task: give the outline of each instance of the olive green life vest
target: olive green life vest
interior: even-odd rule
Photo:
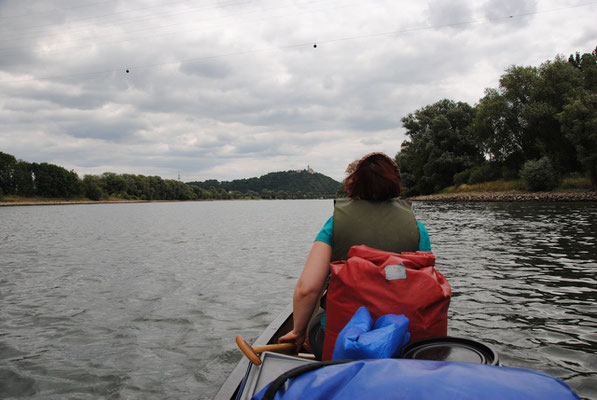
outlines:
[[[334,201],[332,261],[346,260],[350,246],[363,244],[376,249],[393,252],[414,251],[419,250],[419,228],[410,204],[407,200],[395,199],[384,201],[373,201],[342,198]]]

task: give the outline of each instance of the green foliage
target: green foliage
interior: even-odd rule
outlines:
[[[160,177],[154,176],[149,177],[141,175],[125,174],[119,175],[109,172],[97,177],[96,183],[107,196],[117,197],[129,200],[192,200],[201,198],[200,193],[195,191],[191,186],[176,180],[164,180]]]
[[[52,164],[44,163],[38,164],[32,162],[31,169],[33,176],[34,191],[37,196],[46,197],[54,197],[67,198],[76,196],[82,193],[81,183],[77,175],[74,171],[69,171],[62,167]]]
[[[458,186],[464,184],[473,185],[485,182],[493,181],[501,177],[501,169],[499,168],[499,164],[493,163],[486,163],[465,170],[454,175],[454,185]]]
[[[12,194],[26,197],[35,195],[35,188],[34,184],[32,168],[32,164],[24,161],[18,161],[15,166],[14,173],[14,185]]]
[[[300,171],[294,171],[274,172],[258,177],[220,182],[216,180],[208,180],[201,182],[189,182],[189,184],[202,190],[207,191],[209,196],[220,197],[237,198],[239,192],[244,197],[253,197],[258,196],[265,199],[286,199],[317,198],[322,197],[329,198],[334,197],[338,189],[339,183],[332,179],[319,173],[314,173],[304,170]]]
[[[568,62],[558,57],[553,61],[544,62],[539,68],[511,66],[501,78],[499,89],[488,89],[485,96],[479,102],[477,115],[471,128],[480,140],[485,151],[492,161],[501,162],[516,170],[526,161],[546,156],[555,161],[558,168],[563,171],[573,171],[578,167],[574,147],[570,141],[562,135],[557,115],[563,108],[572,94],[582,85],[582,73]]]
[[[469,127],[474,118],[475,110],[468,104],[445,99],[418,110],[402,119],[403,125],[407,130],[406,134],[410,139],[402,143],[401,151],[397,154],[396,159],[402,173],[402,183],[405,188],[404,195],[426,194],[438,191],[445,187],[452,185],[454,175],[482,162],[482,152],[475,139],[470,132]]]
[[[104,193],[101,186],[101,182],[99,177],[92,175],[85,175],[82,182],[83,195],[91,200],[97,201],[101,199],[104,195]]]
[[[522,166],[530,160],[549,159],[550,170],[555,176],[568,174],[583,170],[590,176],[593,187],[597,188],[597,49],[591,53],[571,55],[568,62],[559,56],[536,67],[512,66],[501,76],[498,88],[488,88],[476,107],[467,114],[470,118],[450,119],[459,110],[461,116],[467,115],[464,107],[454,107],[463,104],[444,100],[416,111],[402,119],[409,140],[405,141],[395,159],[402,170],[405,195],[428,194],[453,185],[472,185],[501,178],[509,181],[518,179]],[[548,187],[553,187],[553,182],[549,181]]]
[[[521,169],[520,175],[527,188],[532,191],[547,191],[552,190],[558,186],[558,176],[551,163],[547,157],[544,157],[538,160],[531,160],[526,162]]]
[[[453,180],[455,186],[459,186],[463,184],[467,184],[470,176],[471,174],[471,170],[473,169],[469,169],[459,172],[454,175]]]
[[[0,153],[0,189],[3,193],[10,194],[14,193],[14,189],[15,170],[17,162],[14,156],[1,152]]]
[[[578,159],[585,171],[589,174],[593,188],[597,188],[597,49],[591,53],[586,53],[580,58],[578,52],[575,60],[571,64],[581,72],[583,77],[583,86],[574,91],[567,103],[556,116],[561,123],[561,129],[565,136],[575,147]]]
[[[165,180],[158,176],[148,176],[107,172],[99,176],[85,175],[81,181],[74,171],[69,171],[59,166],[46,163],[39,164],[16,160],[14,156],[0,152],[0,193],[25,197],[70,198],[82,195],[94,201],[110,197],[131,200],[201,200],[259,198],[274,199],[330,198],[334,196],[341,184],[328,177],[310,170],[279,172],[270,173],[259,178],[242,179],[230,182],[220,182],[213,180],[202,182],[193,182],[188,184],[174,180]]]
[[[468,182],[469,185],[475,184],[492,181],[500,177],[500,170],[494,165],[488,163],[479,166],[473,167],[470,171]]]
[[[507,181],[511,181],[519,179],[519,171],[514,168],[511,167],[506,165],[502,165],[501,170],[501,175],[503,179]]]

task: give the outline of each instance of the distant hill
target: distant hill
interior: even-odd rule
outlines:
[[[187,182],[188,185],[195,186],[205,190],[224,190],[228,192],[238,192],[249,195],[254,194],[265,198],[272,197],[280,198],[281,193],[288,198],[308,198],[321,197],[330,198],[335,197],[341,184],[331,178],[319,173],[314,172],[310,169],[305,170],[276,172],[269,173],[258,178],[257,177],[230,181],[225,181],[209,180],[198,182]]]

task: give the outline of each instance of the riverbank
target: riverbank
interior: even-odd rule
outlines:
[[[408,200],[413,201],[463,202],[529,202],[533,201],[538,202],[597,202],[597,191],[580,190],[574,191],[538,192],[513,191],[477,191],[437,194],[409,197]],[[128,200],[113,198],[107,200],[93,201],[85,199],[66,200],[62,199],[57,200],[28,198],[21,199],[14,197],[8,199],[0,200],[0,207],[11,206],[30,206],[65,205],[88,204],[110,204],[133,203],[162,202],[174,202],[179,200]],[[197,201],[206,201],[204,200],[194,200]]]
[[[60,199],[56,200],[48,199],[35,199],[29,198],[19,199],[13,197],[9,199],[0,200],[0,207],[15,206],[37,206],[60,205],[92,204],[105,204],[128,203],[135,203],[150,202],[145,200],[130,200],[118,199],[97,201],[76,199],[72,200],[64,200]]]
[[[409,200],[414,201],[428,201],[451,202],[529,202],[533,201],[540,202],[597,202],[597,191],[582,191],[550,192],[533,192],[517,191],[494,192],[459,192],[455,193],[426,195],[410,197]]]

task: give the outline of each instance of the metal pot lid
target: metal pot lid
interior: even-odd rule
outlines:
[[[423,339],[412,343],[405,347],[401,354],[401,358],[442,361],[452,361],[478,363],[492,365],[499,365],[498,354],[486,344],[466,338],[452,337],[436,337]]]

